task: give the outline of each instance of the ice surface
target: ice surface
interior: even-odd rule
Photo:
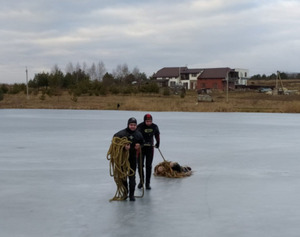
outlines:
[[[152,177],[152,190],[146,191],[143,198],[139,198],[134,202],[108,202],[115,195],[116,187],[113,178],[109,176],[109,163],[106,156],[113,134],[126,127],[127,119],[133,116],[141,122],[145,112],[123,111],[28,110],[5,110],[0,110],[0,236],[7,237],[86,237],[153,236],[256,237],[295,237],[300,235],[300,190],[300,148],[299,144],[300,118],[298,114],[230,113],[194,113],[172,112],[152,112],[154,122],[158,124],[161,132],[161,150],[165,158],[193,168],[194,174],[190,177],[179,179],[170,179],[159,177]],[[154,165],[162,161],[162,157],[156,149]],[[141,195],[141,191],[137,190],[135,195]]]

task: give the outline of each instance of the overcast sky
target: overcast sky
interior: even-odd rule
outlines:
[[[256,74],[264,74],[268,75],[277,71],[292,72],[299,72],[300,46],[300,0],[163,0],[153,0],[149,1],[133,0],[25,0],[0,0],[1,5],[0,14],[0,83],[16,83],[25,82],[26,78],[25,68],[28,67],[29,79],[33,78],[36,73],[43,72],[50,72],[55,64],[64,72],[68,63],[75,65],[86,63],[88,67],[93,63],[103,62],[109,74],[119,65],[127,64],[130,70],[136,67],[149,76],[163,67],[172,67],[187,66],[191,68],[225,67],[249,69],[250,76]]]

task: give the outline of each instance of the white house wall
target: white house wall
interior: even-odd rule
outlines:
[[[181,84],[179,81],[179,78],[170,78],[168,82],[168,86],[170,87]]]
[[[249,70],[247,69],[235,68],[237,69],[233,69],[237,72],[238,72],[238,85],[247,85],[247,82],[249,78]]]
[[[190,85],[189,80],[181,80],[181,82],[184,88],[186,89],[190,89]]]

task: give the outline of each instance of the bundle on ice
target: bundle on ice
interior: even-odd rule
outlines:
[[[126,144],[130,143],[126,137],[122,138],[114,137],[112,141],[111,145],[107,154],[107,158],[110,162],[110,175],[114,177],[114,180],[117,186],[117,190],[114,197],[109,201],[118,201],[125,200],[127,197],[128,192],[128,188],[124,186],[124,184],[128,176],[134,175],[134,171],[130,168],[130,164],[128,159],[129,157],[129,151],[125,149]]]
[[[163,176],[171,178],[180,178],[184,177],[189,176],[192,174],[192,169],[188,166],[180,166],[177,162],[165,161],[156,165],[154,169],[154,175],[161,176]]]

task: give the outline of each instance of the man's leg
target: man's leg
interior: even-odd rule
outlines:
[[[129,195],[130,201],[135,201],[134,192],[135,192],[136,180],[136,176],[134,172],[134,175],[130,176],[129,177]],[[136,161],[136,157],[130,157],[129,160],[131,169],[135,172],[136,172],[136,165],[137,167]]]
[[[146,150],[142,149],[142,155],[138,157],[137,161],[138,165],[137,164],[138,168],[138,171],[140,179],[140,181],[138,185],[139,190],[140,189],[143,187],[144,181],[144,169],[145,155],[145,151]]]
[[[153,151],[154,149],[153,147],[149,147],[151,148],[147,149],[146,156],[146,189],[151,189],[150,184],[150,182],[152,171],[153,153],[154,155]]]

